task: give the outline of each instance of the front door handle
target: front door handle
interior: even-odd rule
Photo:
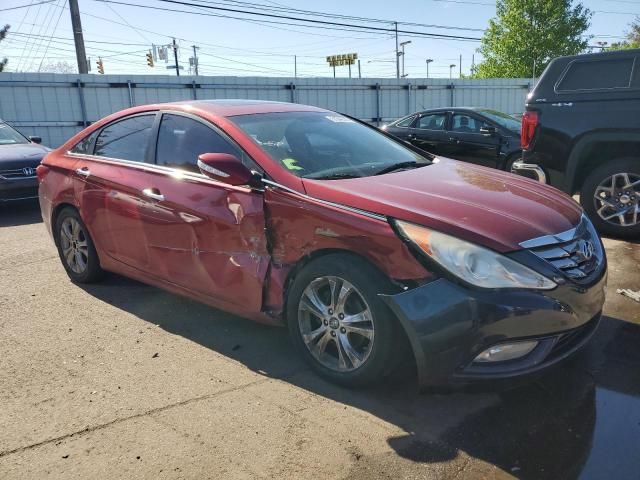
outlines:
[[[415,140],[416,138],[417,137],[413,134],[408,134],[407,137],[408,140]]]
[[[161,194],[159,190],[155,188],[147,188],[142,191],[143,195],[144,195],[157,201],[164,201],[165,197]]]
[[[88,177],[90,175],[90,171],[87,167],[83,167],[75,170],[76,174],[77,174],[84,177]]]

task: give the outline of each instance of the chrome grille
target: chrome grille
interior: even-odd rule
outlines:
[[[604,254],[600,240],[589,220],[584,215],[578,226],[562,233],[540,237],[523,242],[521,246],[528,249],[537,256],[545,260],[558,270],[571,279],[580,280],[585,279],[595,272],[603,260]]]
[[[4,170],[0,170],[0,178],[8,180],[15,179],[30,178],[36,176],[36,171],[35,167],[24,167],[26,168],[10,169]]]

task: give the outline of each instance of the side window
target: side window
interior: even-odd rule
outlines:
[[[480,133],[480,129],[484,126],[490,126],[485,122],[472,116],[461,114],[454,114],[452,121],[452,131],[464,133]]]
[[[93,148],[94,142],[99,132],[100,131],[95,131],[88,135],[74,146],[70,151],[72,153],[89,155],[93,153]]]
[[[413,115],[401,120],[395,124],[395,127],[402,127],[406,128],[411,126],[415,119],[415,115]]]
[[[556,92],[567,92],[583,90],[590,90],[620,88],[629,88],[633,69],[634,58],[632,58],[577,61],[571,63],[568,69],[556,87]]]
[[[156,164],[185,170],[198,173],[197,161],[198,156],[204,153],[226,153],[235,155],[239,158],[243,158],[241,152],[213,129],[198,121],[184,116],[168,114],[163,114],[159,130],[156,154]]]
[[[127,118],[107,126],[100,133],[96,141],[94,155],[139,162],[144,162],[155,116],[155,114],[141,115]]]
[[[434,114],[422,115],[419,119],[416,128],[422,129],[437,130],[444,130],[446,117],[445,112],[440,114]]]

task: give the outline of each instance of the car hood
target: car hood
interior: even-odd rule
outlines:
[[[10,169],[36,166],[50,150],[50,149],[41,145],[32,143],[26,143],[24,144],[0,145],[0,169]]]
[[[569,196],[549,186],[521,177],[500,171],[444,158],[437,158],[434,165],[377,176],[340,180],[304,180],[304,186],[309,196],[381,214],[390,217],[418,224],[503,252],[520,249],[520,242],[541,236],[559,233],[575,227],[579,223],[582,213],[581,207]]]

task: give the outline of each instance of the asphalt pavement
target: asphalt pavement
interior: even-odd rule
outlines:
[[[406,375],[369,390],[346,390],[323,381],[313,374],[294,352],[284,329],[263,326],[112,274],[102,283],[90,286],[75,285],[68,280],[41,220],[36,203],[0,208],[0,479],[224,478],[333,479],[440,478],[640,479],[640,304],[615,292],[619,287],[640,290],[640,244],[605,239],[610,264],[608,296],[601,325],[592,341],[578,356],[529,383],[515,387],[468,392],[418,394],[413,376]]]

